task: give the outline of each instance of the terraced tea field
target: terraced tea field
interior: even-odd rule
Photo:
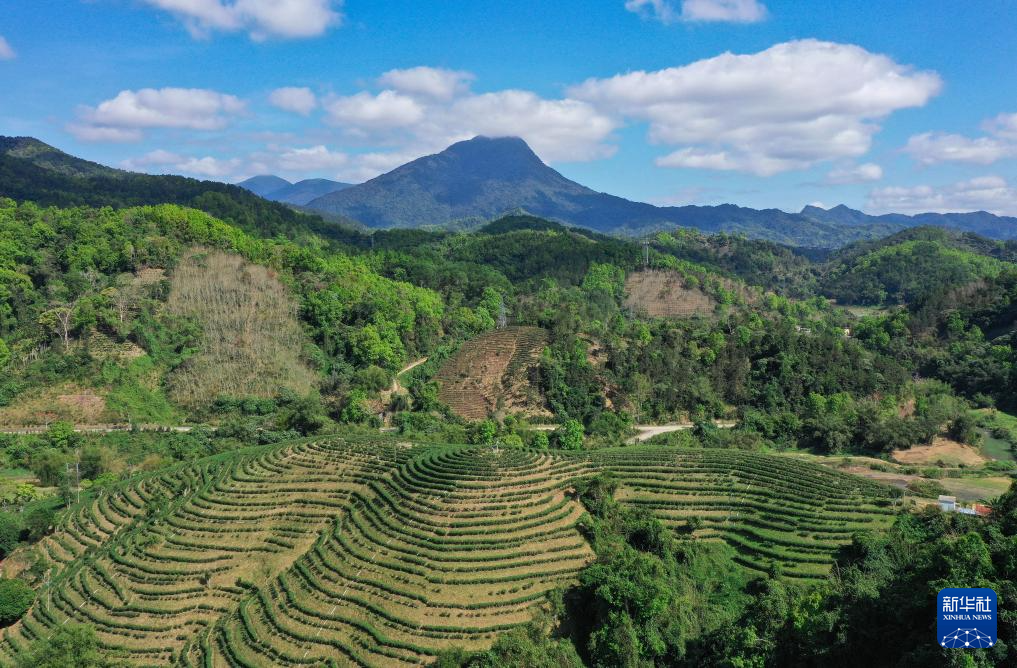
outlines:
[[[500,407],[515,412],[549,415],[537,385],[537,375],[540,354],[547,342],[547,332],[541,328],[516,326],[485,333],[464,343],[458,352],[444,364],[435,377],[439,384],[439,398],[461,417],[476,420],[485,418]]]
[[[127,660],[137,665],[218,666],[414,666],[428,663],[445,646],[486,647],[502,631],[528,620],[551,588],[569,584],[595,556],[575,526],[584,509],[569,493],[575,478],[611,470],[621,479],[620,500],[644,507],[677,527],[693,515],[704,518],[701,538],[729,542],[749,569],[765,570],[777,563],[789,577],[818,577],[828,570],[832,553],[855,529],[890,521],[889,491],[873,483],[796,460],[744,452],[637,447],[572,454],[457,446],[411,446],[390,440],[350,441],[334,437],[245,450],[135,479],[79,505],[40,546],[56,568],[25,619],[2,633],[0,664],[5,663],[32,641],[71,621],[93,624],[105,648],[128,651]]]
[[[889,488],[864,478],[838,473],[795,459],[742,451],[635,448],[595,451],[591,457],[595,466],[615,472],[621,484],[616,498],[629,505],[647,509],[672,527],[685,527],[691,517],[701,518],[703,528],[695,532],[698,537],[725,541],[737,551],[736,561],[753,571],[766,571],[776,565],[784,576],[794,578],[814,578],[826,576],[831,565],[831,555],[857,531],[879,524],[890,524],[894,513]]]

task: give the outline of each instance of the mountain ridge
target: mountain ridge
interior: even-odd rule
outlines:
[[[736,233],[795,246],[831,248],[883,236],[912,226],[929,225],[972,231],[997,238],[1017,238],[1017,219],[980,212],[960,214],[888,214],[873,216],[841,205],[828,209],[810,206],[795,214],[776,209],[759,210],[732,204],[671,206],[661,207],[597,191],[570,180],[543,162],[520,137],[478,137],[456,143],[438,153],[418,158],[364,183],[314,199],[306,205],[309,209],[347,216],[372,227],[410,227],[441,226],[462,219],[491,219],[519,208],[531,214],[601,232],[640,234],[677,226],[692,227],[702,231]]]
[[[317,198],[352,186],[353,184],[321,178],[311,178],[293,182],[274,175],[267,174],[254,176],[235,184],[266,199],[299,206],[303,206]]]

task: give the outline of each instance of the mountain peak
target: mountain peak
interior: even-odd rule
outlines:
[[[483,173],[497,173],[503,177],[515,172],[524,172],[548,168],[523,139],[513,136],[495,137],[477,136],[471,139],[454,143],[436,156],[450,158],[460,162],[465,169],[479,169]]]

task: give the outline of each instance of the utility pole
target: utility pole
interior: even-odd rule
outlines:
[[[80,503],[80,450],[76,450],[76,460],[75,464],[76,478],[77,502]]]
[[[644,269],[649,269],[649,243],[650,243],[648,239],[642,241],[644,252]]]

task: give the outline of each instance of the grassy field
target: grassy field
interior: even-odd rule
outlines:
[[[0,664],[12,659],[31,641],[70,621],[94,624],[104,647],[124,651],[133,665],[226,666],[423,666],[446,646],[485,647],[500,632],[529,620],[549,590],[571,583],[594,554],[575,526],[584,511],[569,491],[577,478],[609,470],[620,479],[619,500],[646,509],[677,529],[696,516],[703,520],[695,535],[734,553],[747,572],[776,571],[796,580],[825,577],[835,552],[856,530],[890,523],[894,512],[892,492],[884,486],[802,461],[749,452],[638,447],[569,454],[462,446],[418,446],[382,437],[360,440],[329,437],[228,453],[144,475],[83,500],[37,548],[54,569],[24,620],[2,632]]]
[[[993,459],[1004,461],[1017,461],[1017,455],[1008,441],[992,436],[991,427],[1001,427],[1008,430],[1012,433],[1017,434],[1017,417],[1001,411],[984,409],[977,411],[988,428],[982,429],[984,441],[982,447],[983,454]]]
[[[1007,491],[1013,481],[1010,477],[996,476],[982,477],[945,478],[939,481],[948,491],[951,495],[955,495],[960,502],[990,501]]]

